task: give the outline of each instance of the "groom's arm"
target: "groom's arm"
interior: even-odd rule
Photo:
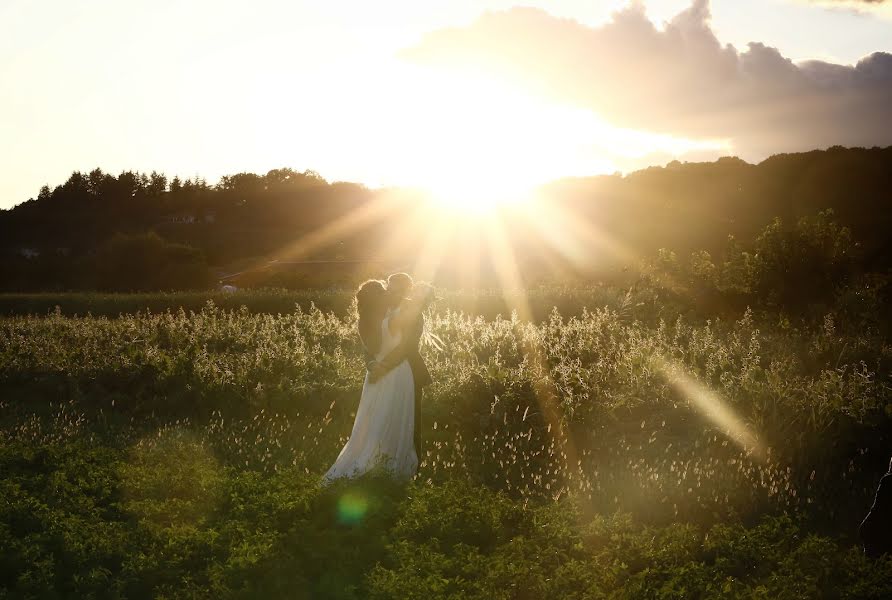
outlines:
[[[404,340],[380,360],[373,364],[370,370],[370,378],[372,382],[376,381],[385,375],[401,363],[408,355],[411,349],[407,342],[409,340]]]
[[[413,320],[411,328],[407,331],[400,344],[375,365],[371,371],[371,380],[374,382],[397,366],[410,355],[409,354],[418,348],[423,331],[424,323],[423,315],[419,314],[417,319]]]

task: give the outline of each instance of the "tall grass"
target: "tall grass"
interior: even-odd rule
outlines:
[[[322,489],[318,482],[348,437],[359,399],[364,365],[351,308],[323,311],[324,295],[281,311],[222,307],[207,301],[202,306],[72,318],[59,309],[43,315],[0,317],[0,536],[0,597],[577,598],[602,597],[887,597],[892,591],[892,560],[871,563],[854,546],[854,532],[888,463],[890,420],[890,346],[881,336],[841,325],[832,313],[814,324],[795,327],[785,320],[746,311],[730,319],[690,319],[656,311],[652,298],[622,291],[603,303],[598,296],[564,314],[532,294],[537,317],[528,323],[509,313],[489,319],[458,309],[449,298],[427,317],[428,328],[444,342],[446,349],[422,348],[434,377],[423,404],[424,451],[416,478],[405,487],[375,477]]]
[[[649,324],[607,307],[582,310],[580,315],[564,319],[556,310],[540,324],[499,317],[489,321],[448,309],[428,315],[428,327],[445,342],[446,351],[424,348],[435,382],[424,397],[424,449],[418,479],[429,484],[460,476],[521,499],[577,497],[594,511],[629,510],[657,522],[687,517],[708,521],[798,508],[849,531],[870,496],[876,468],[883,462],[892,400],[888,377],[890,348],[880,340],[837,332],[830,314],[819,327],[801,330],[759,324],[749,310],[736,320],[690,323],[681,318]],[[47,406],[65,407],[92,431],[132,429],[132,437],[148,444],[143,432],[187,429],[225,465],[267,472],[293,466],[318,475],[330,464],[349,434],[361,389],[363,364],[353,318],[311,308],[277,315],[219,308],[209,301],[199,312],[128,313],[112,320],[101,317],[12,317],[0,320],[0,384],[6,392],[7,412],[31,430]],[[739,427],[753,433],[746,441],[725,422],[715,422],[679,380],[689,382],[733,414]]]
[[[30,315],[45,316],[58,312],[65,316],[103,316],[111,318],[138,312],[158,313],[179,310],[199,312],[209,300],[216,306],[229,310],[238,310],[243,306],[251,313],[289,314],[298,306],[306,312],[313,307],[344,317],[352,311],[355,288],[332,287],[324,289],[292,290],[273,288],[237,290],[233,292],[213,291],[135,293],[129,294],[85,292],[50,293],[0,293],[0,316]],[[535,320],[546,318],[553,307],[557,307],[566,315],[579,315],[585,306],[619,303],[625,293],[609,286],[598,285],[578,286],[546,285],[522,290],[478,290],[451,289],[440,291],[440,307],[493,319],[499,314],[508,317],[520,298],[529,300]]]

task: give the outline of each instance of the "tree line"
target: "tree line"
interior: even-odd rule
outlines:
[[[275,168],[264,175],[245,173],[224,176],[213,186],[200,178],[186,179],[126,171],[116,176],[96,169],[88,173],[75,172],[61,186],[41,188],[36,197],[0,213],[0,290],[21,291],[85,289],[125,291],[204,288],[216,284],[220,274],[256,259],[274,255],[314,232],[330,227],[332,235],[293,258],[314,260],[411,262],[438,224],[415,193],[396,190],[373,190],[359,184],[327,181],[315,172]],[[809,236],[796,228],[812,226],[814,235],[844,243],[826,232],[830,226],[846,231],[846,260],[830,269],[888,273],[892,251],[887,233],[892,225],[892,148],[833,148],[822,151],[777,155],[755,165],[729,156],[710,163],[673,163],[628,174],[559,180],[540,189],[543,203],[571,216],[572,220],[625,249],[625,256],[595,255],[596,249],[586,247],[590,260],[571,262],[537,230],[538,222],[506,215],[508,236],[525,283],[618,278],[639,268],[629,257],[644,258],[652,268],[658,255],[666,268],[699,273],[701,283],[712,277],[715,289],[726,295],[735,289],[771,296],[785,295],[771,287],[789,281],[784,274],[791,264],[810,265],[801,275],[803,282],[821,281],[826,267],[817,257],[826,253],[799,242]],[[467,266],[469,249],[483,243],[465,230],[443,240],[443,266],[438,274],[446,284],[459,282],[459,272]],[[771,260],[776,263],[775,281],[729,283],[733,269],[742,274]],[[331,228],[332,224],[369,212],[376,205],[387,205],[383,219],[370,219],[359,228]],[[494,283],[492,257],[482,252],[471,260],[483,274],[477,284]],[[729,235],[745,245],[760,238],[762,246],[747,259],[728,241]],[[276,285],[301,285],[277,274]],[[819,219],[803,226],[801,219]]]

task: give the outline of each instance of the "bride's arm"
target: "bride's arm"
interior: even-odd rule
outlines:
[[[399,332],[405,332],[416,323],[424,310],[433,300],[433,288],[426,284],[418,284],[413,291],[413,295],[409,298],[404,299],[400,304],[398,310],[392,315],[388,321],[388,326],[391,334],[395,334]]]
[[[407,357],[411,347],[407,340],[403,339],[398,345],[379,361],[374,366],[371,372],[372,383],[385,375],[402,362]]]
[[[373,382],[380,378],[397,366],[407,357],[412,348],[413,343],[417,344],[417,340],[405,334],[417,321],[425,304],[422,300],[408,299],[402,302],[398,311],[391,315],[387,324],[390,334],[402,333],[399,344],[379,361],[371,372],[371,381]]]
[[[423,301],[419,298],[407,298],[401,302],[398,310],[392,314],[388,321],[388,327],[391,334],[394,335],[406,331],[421,313],[424,307]]]

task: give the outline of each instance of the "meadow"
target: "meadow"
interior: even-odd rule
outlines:
[[[708,318],[670,307],[645,291],[593,289],[516,291],[532,306],[531,319],[520,319],[496,293],[446,292],[426,320],[445,348],[423,347],[435,381],[424,397],[425,452],[416,478],[404,486],[379,476],[322,489],[318,481],[348,437],[360,392],[364,367],[348,292],[246,292],[229,295],[9,296],[0,299],[0,487],[0,597],[525,598],[879,598],[892,596],[892,557],[873,561],[862,556],[855,533],[889,460],[892,389],[889,378],[892,350],[883,335],[832,312],[801,322],[750,309]]]

